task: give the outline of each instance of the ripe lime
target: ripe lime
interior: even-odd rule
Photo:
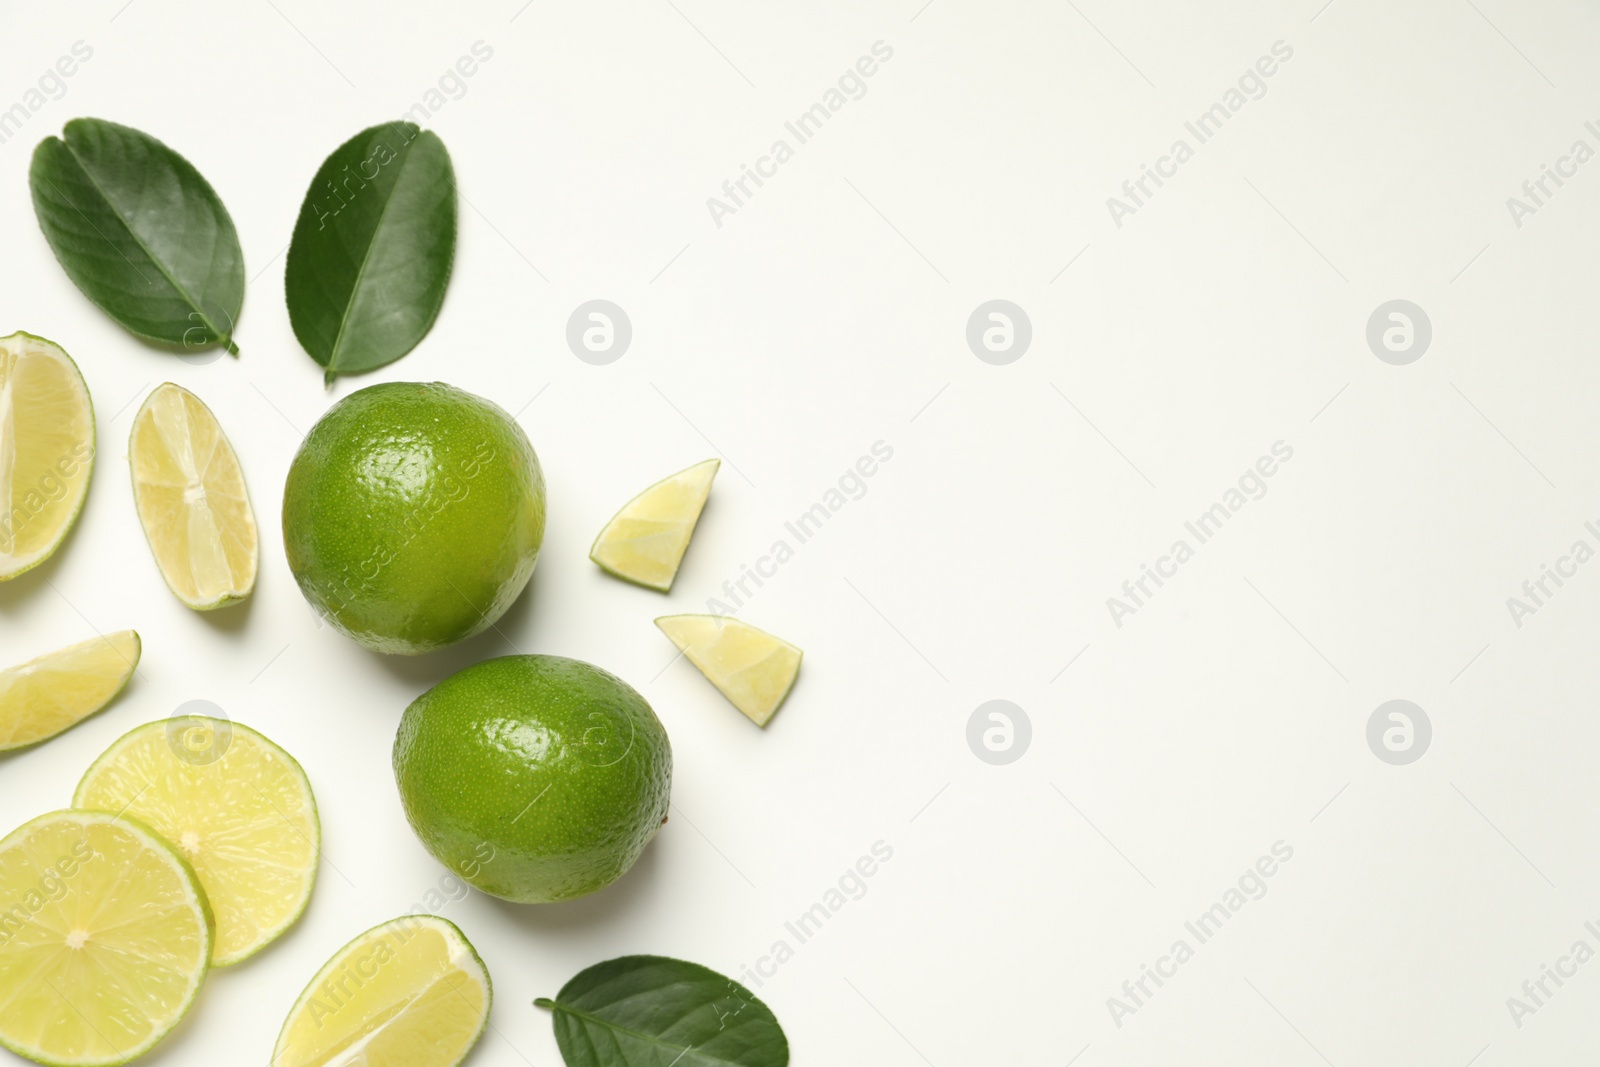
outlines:
[[[590,664],[555,656],[521,655],[485,660],[448,678],[410,704],[402,718],[392,754],[397,783],[408,820],[428,851],[467,881],[492,895],[523,903],[560,901],[590,893],[611,883],[631,867],[666,818],[670,801],[671,749],[666,732],[646,701],[622,680]]]
[[[412,654],[434,650],[482,631],[498,619],[526,586],[537,560],[545,523],[544,481],[536,455],[523,431],[505,411],[486,400],[442,383],[387,383],[362,389],[338,403],[312,428],[291,464],[284,492],[283,523],[285,555],[305,597],[320,614],[361,644],[381,652]]]

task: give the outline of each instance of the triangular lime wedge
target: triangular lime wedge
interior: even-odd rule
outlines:
[[[764,727],[785,700],[797,677],[803,653],[792,644],[733,618],[709,615],[687,614],[657,618],[654,622],[735,707],[758,725]]]
[[[101,636],[51,652],[9,669],[0,670],[0,751],[38,743],[67,729],[104,707],[124,688],[140,659],[141,643],[136,631],[126,630]]]
[[[649,487],[624,506],[599,534],[591,549],[590,558],[606,571],[618,577],[664,592],[669,591],[709,494],[721,460],[710,459],[679,472]]]

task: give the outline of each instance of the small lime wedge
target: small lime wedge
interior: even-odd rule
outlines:
[[[20,331],[0,340],[0,581],[8,580],[38,565],[55,552],[77,519],[88,490],[95,449],[94,415],[88,389],[76,364],[57,344]]]
[[[649,487],[624,506],[599,534],[592,547],[590,557],[599,567],[618,577],[664,592],[669,591],[708,497],[721,460],[711,459],[687,468]]]
[[[461,931],[447,920],[428,915],[405,916],[370,929],[342,947],[312,979],[291,1010],[280,1033],[272,1059],[273,1067],[345,1067],[359,1064],[386,1067],[455,1067],[467,1054],[485,1029],[493,994],[488,971]]]
[[[211,918],[203,890],[190,866],[163,840],[135,820],[103,812],[60,811],[33,819],[0,842],[0,1044],[18,1054],[55,1067],[106,1067],[128,1063],[158,1043],[190,1009],[209,966],[212,938]]]
[[[74,807],[125,812],[143,820],[174,845],[195,868],[216,916],[213,964],[226,967],[253,954],[293,924],[309,901],[319,859],[320,828],[314,797],[303,769],[288,753],[256,731],[228,720],[192,715],[160,720],[135,728],[112,745],[87,771],[74,796]]]
[[[193,393],[167,382],[152,391],[134,418],[129,450],[137,512],[160,571],[172,591],[188,608],[210,610],[241,601],[253,591],[258,561],[257,529],[237,456],[211,411]]]
[[[141,642],[137,632],[127,629],[59,649],[0,672],[0,751],[29,745],[53,737],[101,709],[122,691],[137,665],[141,654]]]
[[[732,704],[755,723],[764,727],[785,700],[797,677],[803,653],[792,644],[734,618],[699,614],[660,617],[654,622]]]

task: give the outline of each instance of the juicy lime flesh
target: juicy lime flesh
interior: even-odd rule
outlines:
[[[48,653],[26,663],[0,671],[0,751],[32,744],[56,735],[100,709],[122,690],[138,663],[142,648],[137,632],[126,630],[95,638]]]
[[[429,651],[476,634],[496,622],[526,586],[537,560],[546,521],[544,484],[540,464],[524,432],[508,414],[488,401],[445,384],[390,383],[364,388],[335,405],[310,431],[292,463],[284,490],[283,519],[285,553],[301,590],[313,607],[346,634],[376,651],[407,654]]]
[[[74,807],[127,812],[154,828],[193,865],[211,905],[217,926],[213,963],[226,966],[249,956],[287,928],[302,913],[312,891],[318,860],[319,826],[314,799],[303,771],[286,752],[253,730],[236,723],[200,716],[186,716],[145,724],[121,738],[88,770],[74,797]]]
[[[43,815],[0,843],[0,1045],[47,1064],[120,1064],[153,1046],[188,1011],[206,971],[211,945],[204,897],[191,871],[165,843],[131,821],[107,813],[71,811]]]
[[[359,1064],[387,1067],[451,1067],[462,1060],[485,1028],[492,995],[489,975],[470,944],[454,925],[432,916],[406,916],[368,931],[342,948],[310,982],[284,1024],[273,1056],[273,1067],[318,1067]]]
[[[154,390],[136,415],[129,446],[137,511],[161,573],[172,591],[188,606],[205,610],[244,599],[254,587],[258,554],[257,529],[236,454],[210,410],[192,393],[168,382]]]
[[[408,706],[396,736],[393,761],[405,814],[424,845],[437,859],[482,891],[517,902],[547,902],[574,898],[604,887],[630,868],[668,815],[672,761],[667,733],[645,700],[622,680],[590,664],[555,656],[509,656],[481,662],[444,680]]]
[[[759,725],[764,727],[786,698],[798,674],[802,656],[800,649],[774,636],[735,619],[705,615],[679,615],[655,620],[658,626],[735,707]]]
[[[84,502],[92,468],[95,438],[93,411],[87,387],[75,364],[57,345],[23,332],[0,339],[0,581],[13,577],[47,559],[69,532]]]
[[[669,591],[708,497],[720,460],[707,460],[658,482],[628,503],[604,528],[591,549],[591,559],[610,573],[660,591]]]

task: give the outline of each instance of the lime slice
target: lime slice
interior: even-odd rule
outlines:
[[[590,557],[601,568],[618,577],[664,592],[669,591],[709,494],[721,460],[710,459],[683,470],[649,487],[624,506],[601,532],[592,546]]]
[[[74,807],[126,812],[144,821],[176,846],[196,871],[216,917],[216,936],[212,962],[223,967],[247,958],[287,929],[302,914],[311,893],[317,868],[320,832],[314,797],[304,771],[288,753],[252,729],[226,720],[195,715],[170,718],[142,725],[120,738],[88,769],[73,798]]]
[[[654,622],[734,706],[758,725],[764,727],[785,700],[797,677],[803,653],[798,648],[770,634],[732,618],[711,615],[689,614],[658,618]]]
[[[470,943],[452,923],[432,915],[404,916],[368,930],[340,949],[308,984],[290,1012],[279,1035],[272,1061],[273,1067],[347,1067],[354,1064],[380,1067],[453,1067],[465,1057],[485,1028],[492,998],[490,976]]]
[[[211,918],[202,889],[191,868],[159,837],[133,820],[103,812],[59,811],[33,819],[0,843],[0,1045],[40,1063],[76,1067],[123,1064],[152,1048],[188,1012],[208,968],[212,939]]]
[[[124,630],[69,646],[0,672],[0,751],[34,744],[62,732],[105,706],[125,687],[141,656],[141,640],[134,630]]]
[[[135,417],[129,446],[136,508],[148,541],[166,583],[184,604],[196,610],[210,610],[240,601],[252,592],[257,570],[258,548],[257,530],[237,457],[212,412],[193,394],[170,382],[153,390]]]
[[[48,558],[65,538],[79,514],[87,492],[94,458],[95,432],[92,404],[85,382],[75,363],[58,345],[39,337],[20,332],[0,339],[0,582],[17,576]]]

